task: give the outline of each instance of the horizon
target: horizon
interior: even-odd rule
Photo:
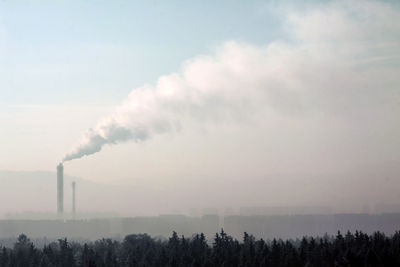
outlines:
[[[80,176],[90,197],[83,198],[77,182],[77,209],[84,207],[90,213],[102,208],[121,214],[159,214],[166,211],[210,208],[269,207],[330,207],[335,211],[354,213],[372,213],[386,208],[400,213],[400,115],[400,4],[395,1],[309,1],[302,3],[287,1],[227,1],[198,3],[127,1],[58,1],[5,1],[0,3],[0,160],[0,200],[8,204],[0,212],[20,212],[25,205],[31,212],[56,211],[56,178],[42,188],[30,184],[26,177],[47,180],[51,175],[35,176],[35,170],[55,173],[57,164],[63,164],[66,180]],[[18,185],[4,173],[7,169],[24,181]],[[69,184],[65,184],[64,205],[70,205]],[[101,185],[98,193],[91,189],[88,184]]]

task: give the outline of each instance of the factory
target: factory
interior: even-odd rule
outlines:
[[[63,174],[64,168],[62,163],[61,162],[57,167],[57,212],[60,216],[63,214],[64,210],[64,184],[63,186],[64,180]]]
[[[60,163],[57,167],[57,213],[60,218],[62,218],[64,213],[64,167],[62,163]],[[72,183],[72,215],[75,220],[76,209],[75,196],[76,185],[75,181],[73,182]]]

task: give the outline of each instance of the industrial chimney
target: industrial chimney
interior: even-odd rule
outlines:
[[[75,219],[76,213],[75,198],[75,190],[76,184],[74,180],[72,183],[72,211],[73,219]]]
[[[63,212],[63,173],[63,165],[61,162],[57,167],[57,210],[58,214],[62,214]]]

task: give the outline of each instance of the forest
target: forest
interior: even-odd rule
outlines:
[[[40,248],[36,247],[26,235],[20,234],[13,247],[0,247],[0,266],[19,266],[23,267],[36,266],[98,266],[105,266],[109,267],[118,266],[241,266],[400,266],[400,231],[395,232],[391,237],[377,231],[370,235],[357,231],[344,234],[338,232],[335,236],[311,237],[304,237],[300,239],[290,240],[275,239],[271,240],[257,239],[245,232],[242,240],[236,240],[222,230],[212,238],[208,240],[204,234],[196,234],[189,238],[179,235],[175,232],[167,239],[153,238],[146,234],[135,234],[127,235],[121,242],[110,239],[103,239],[86,243],[70,242],[66,239],[60,239],[56,242],[52,242]]]

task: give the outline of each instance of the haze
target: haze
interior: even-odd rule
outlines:
[[[1,1],[0,6],[0,171],[2,203],[13,203],[2,207],[1,216],[24,211],[55,212],[56,165],[65,158],[65,173],[77,182],[78,209],[90,212],[111,212],[132,216],[146,214],[177,213],[189,214],[191,210],[237,210],[241,207],[327,207],[325,212],[400,212],[400,192],[400,7],[396,1],[309,1],[305,4],[269,1],[228,1],[188,3],[165,1],[119,1],[49,2]],[[67,190],[65,203],[70,203],[70,196]]]

